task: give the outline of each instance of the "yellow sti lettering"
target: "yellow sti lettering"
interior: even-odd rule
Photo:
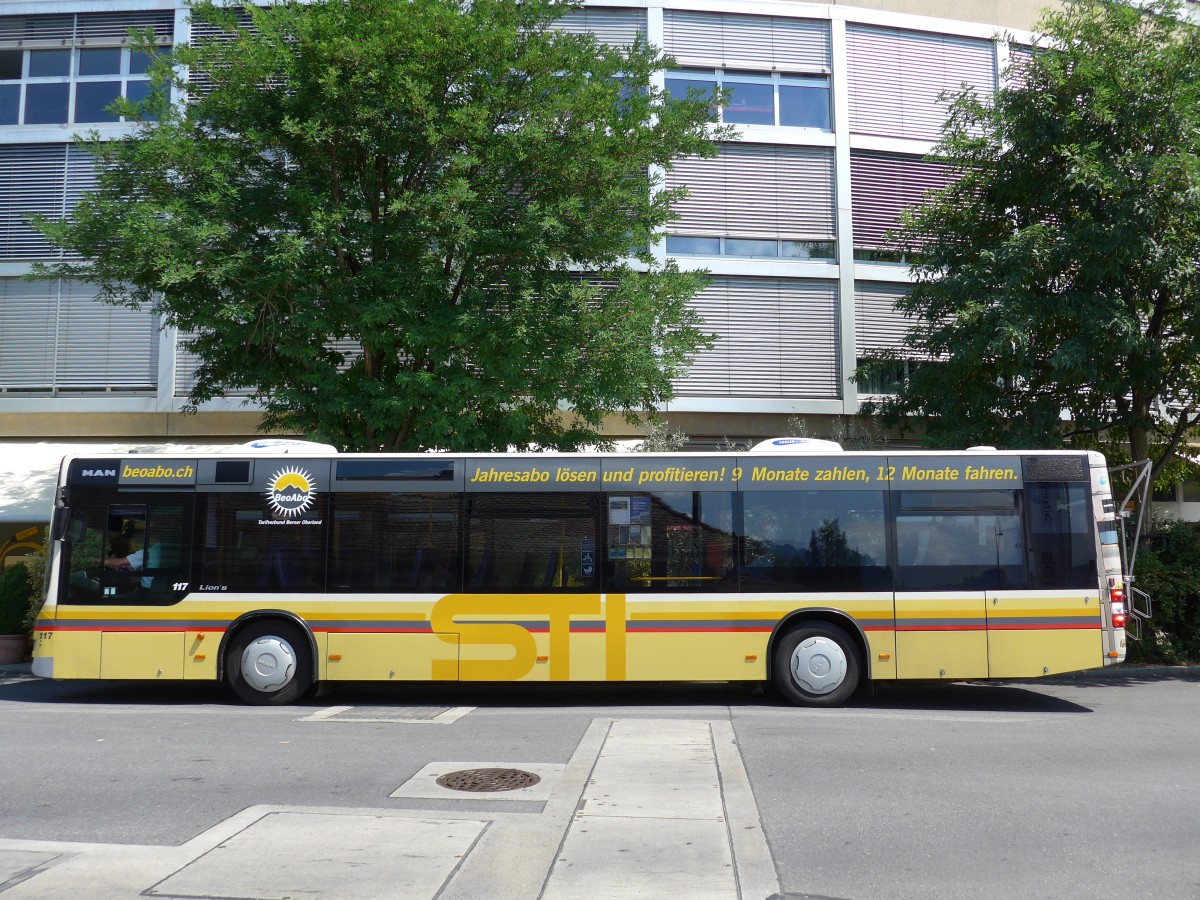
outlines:
[[[453,642],[456,634],[460,658],[456,664],[454,660],[434,660],[432,674],[434,680],[452,680],[456,676],[465,681],[498,681],[517,680],[529,674],[536,662],[537,648],[533,634],[525,627],[511,622],[455,621],[459,618],[496,614],[496,598],[488,595],[449,595],[435,603],[430,616],[432,630],[448,642]],[[527,616],[548,619],[550,680],[568,680],[570,676],[570,615],[599,615],[601,608],[599,595],[579,595],[568,597],[549,595],[545,597],[505,598],[503,614],[516,617]],[[511,656],[492,658],[492,648],[511,648]]]

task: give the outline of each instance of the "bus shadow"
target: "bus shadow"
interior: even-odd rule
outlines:
[[[1166,682],[1200,683],[1200,666],[1161,666],[1159,667],[1136,667],[1093,670],[1045,679],[1042,683],[1069,685],[1083,687],[1131,687]]]
[[[310,711],[337,706],[364,706],[399,709],[416,706],[503,708],[655,707],[674,706],[678,708],[748,706],[774,701],[775,693],[755,683],[500,683],[346,682],[323,686],[321,690],[284,709]],[[249,709],[226,686],[208,682],[53,681],[34,679],[0,684],[0,702],[106,706],[221,706]]]
[[[336,705],[387,707],[428,706],[502,708],[675,707],[683,711],[704,707],[795,709],[769,685],[754,682],[620,683],[406,683],[350,682],[330,686],[298,703],[292,709],[321,709]],[[1106,668],[1024,682],[893,683],[879,682],[851,698],[844,708],[881,711],[898,710],[1049,713],[1092,713],[1090,707],[1053,695],[1054,687],[1095,689],[1139,687],[1162,682],[1200,683],[1200,666]],[[243,707],[227,687],[208,682],[51,681],[28,677],[0,683],[0,702],[97,705],[214,706]]]
[[[1050,685],[1044,681],[1038,681],[1041,690],[1014,683],[935,683],[877,684],[872,692],[861,692],[848,706],[856,708],[883,711],[951,711],[1029,713],[1092,713],[1091,708],[1044,691]]]
[[[578,683],[425,683],[392,684],[370,683],[341,683],[318,698],[319,705],[361,705],[384,706],[422,705],[469,706],[483,708],[538,708],[675,707],[679,708],[753,706],[763,702],[764,697],[774,698],[773,692],[757,683],[676,682],[672,683],[636,682],[614,683],[588,682]]]
[[[88,680],[55,681],[36,679],[0,683],[0,702],[103,706],[138,705],[157,706],[238,705],[237,700],[228,689],[210,682],[133,682]]]
[[[304,716],[312,711],[337,706],[386,708],[467,706],[490,709],[590,709],[600,714],[607,709],[671,708],[683,713],[704,709],[751,710],[756,708],[797,709],[768,685],[750,682],[726,683],[693,682],[685,683],[365,683],[349,682],[326,688],[285,709],[300,710]],[[878,684],[855,695],[843,708],[879,711],[943,711],[1057,713],[1085,713],[1093,710],[1045,691],[1056,683],[1092,686],[1083,678],[1036,682],[1040,689],[1012,683],[932,683]],[[48,681],[37,679],[0,684],[0,702],[101,706],[212,706],[246,708],[226,687],[209,682]],[[1096,687],[1122,683],[1111,678],[1096,681]],[[1139,683],[1136,675],[1124,683]],[[1195,673],[1186,680],[1200,680]]]

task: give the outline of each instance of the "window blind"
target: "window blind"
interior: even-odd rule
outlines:
[[[94,188],[96,175],[93,157],[71,144],[0,144],[0,260],[61,259],[62,252],[51,247],[25,218],[32,213],[59,219],[71,215],[83,192]]]
[[[717,277],[692,302],[693,308],[706,320],[702,330],[717,336],[713,349],[697,355],[687,376],[675,384],[678,396],[724,396],[833,399],[840,396],[840,362],[837,287],[835,281],[808,279]]]
[[[1028,67],[1032,61],[1033,52],[1030,46],[1011,44],[1009,52],[1008,82],[1010,87],[1017,89],[1023,88],[1026,83],[1026,75]]]
[[[555,22],[553,27],[569,33],[593,33],[600,42],[612,46],[619,47],[631,45],[639,35],[644,35],[646,28],[646,12],[640,9],[596,8],[584,8],[571,11]]]
[[[35,390],[109,389],[126,390],[153,390],[157,380],[158,350],[158,322],[149,312],[111,306],[96,299],[96,286],[72,281],[26,281],[16,278],[0,278],[0,388]]]
[[[718,157],[707,160],[694,157],[679,159],[667,177],[668,188],[687,187],[689,196],[675,204],[678,220],[667,227],[672,233],[785,238],[809,240],[833,240],[836,223],[833,150],[825,148],[722,143]]]
[[[830,30],[827,21],[775,16],[758,16],[664,10],[664,50],[679,59],[680,65],[697,65],[774,68],[784,71],[829,71],[831,56]]]
[[[860,358],[877,351],[903,348],[906,344],[905,337],[913,321],[904,317],[896,308],[896,301],[904,296],[908,289],[906,285],[863,281],[855,283],[855,296],[856,350]]]
[[[174,15],[171,11],[88,13],[56,15],[5,16],[0,19],[0,48],[42,48],[72,46],[117,46],[129,43],[129,29],[135,29],[140,32],[150,29],[154,32],[155,42],[160,45],[170,45],[173,39]]]
[[[175,396],[187,396],[195,386],[197,380],[196,373],[200,363],[200,358],[195,352],[185,349],[182,344],[190,335],[185,333],[178,338],[176,344],[176,374],[174,388]],[[362,356],[362,347],[358,341],[346,338],[330,342],[327,346],[344,354],[344,361],[338,368],[341,373],[347,370]],[[225,391],[227,396],[247,396],[253,392],[250,388],[230,388]]]
[[[918,157],[860,151],[851,151],[851,190],[854,234],[853,246],[867,248],[886,248],[892,244],[884,235],[897,227],[903,211],[911,206],[919,205],[927,193],[946,187],[952,176],[947,166],[928,162]]]
[[[855,133],[926,140],[939,139],[949,103],[938,98],[944,92],[957,92],[964,82],[985,98],[994,92],[996,81],[994,46],[990,41],[866,26],[848,26],[847,31],[847,75],[851,131]]]

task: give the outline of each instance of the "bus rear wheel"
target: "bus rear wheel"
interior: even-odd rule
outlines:
[[[244,702],[254,705],[281,705],[294,702],[306,694],[312,686],[313,661],[307,637],[299,626],[279,620],[266,620],[250,623],[235,636],[227,651],[225,668],[228,680],[235,694]]]
[[[781,694],[797,705],[831,707],[844,703],[855,691],[860,680],[861,664],[859,652],[855,643],[842,628],[823,622],[814,622],[801,625],[781,636],[776,647],[772,662],[774,681]]]

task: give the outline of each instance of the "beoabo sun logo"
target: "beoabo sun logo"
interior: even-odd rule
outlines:
[[[275,514],[290,518],[301,516],[310,509],[314,501],[316,493],[315,479],[309,471],[298,467],[288,467],[278,471],[269,479],[266,494],[270,508]]]

